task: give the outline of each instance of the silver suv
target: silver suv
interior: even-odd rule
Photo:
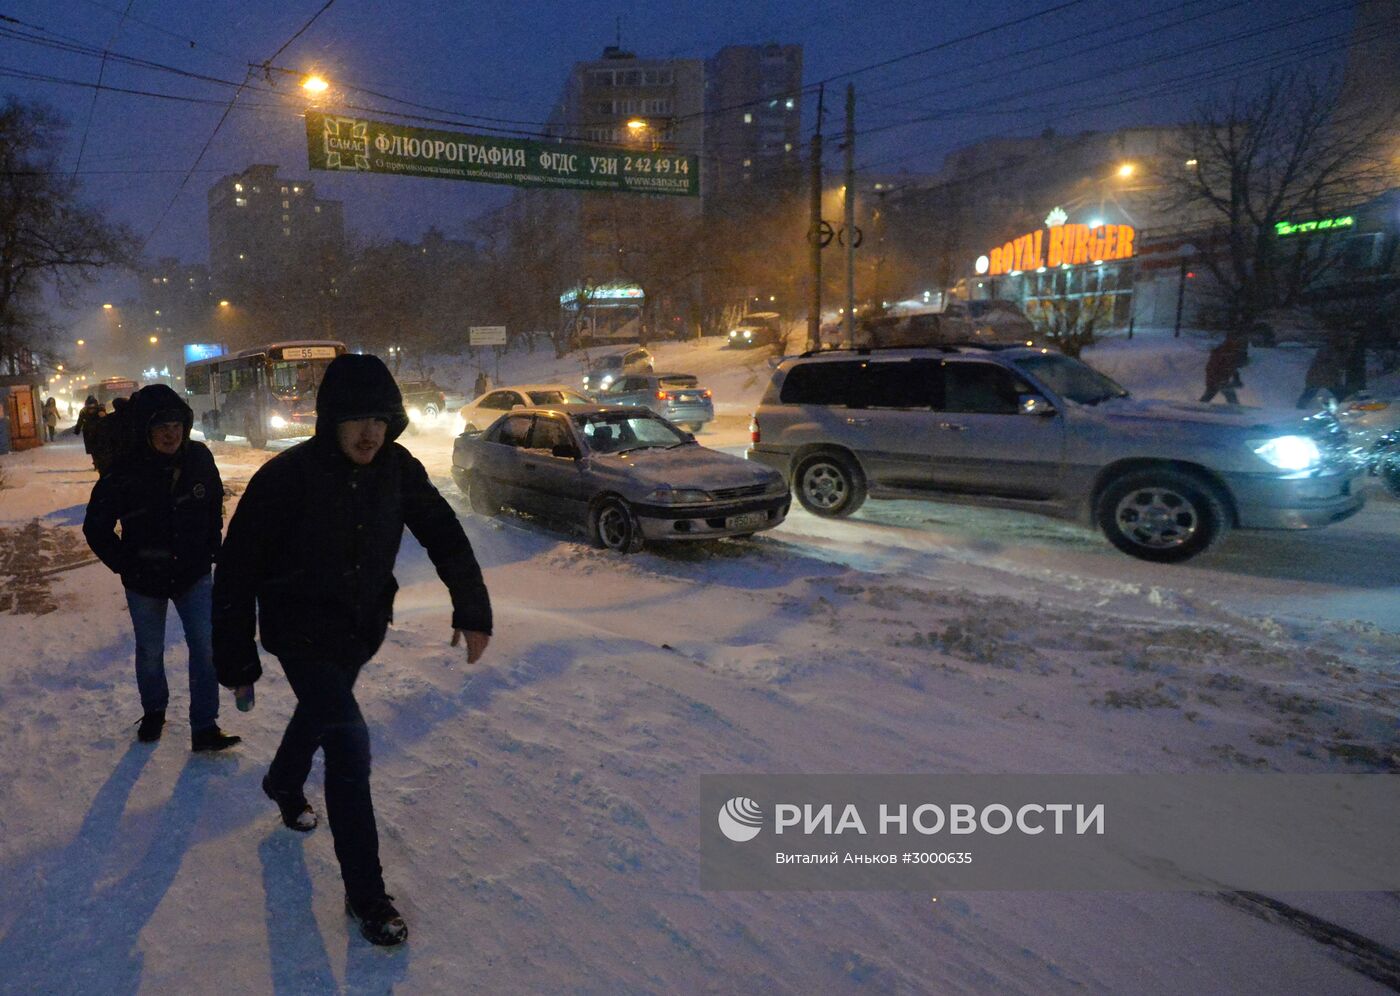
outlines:
[[[1347,518],[1362,507],[1357,468],[1344,454],[1344,434],[1330,418],[1248,408],[1134,399],[1116,383],[1078,360],[1045,349],[950,347],[873,350],[831,350],[781,361],[753,418],[748,456],[782,472],[807,510],[821,516],[848,516],[869,498],[930,498],[1035,510],[1097,524],[1119,550],[1150,561],[1179,562],[1201,553],[1230,528],[1314,528]]]

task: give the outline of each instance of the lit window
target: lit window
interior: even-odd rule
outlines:
[[[238,193],[243,192],[244,188],[242,183],[235,182],[234,187],[234,191]]]
[[[751,159],[743,159],[743,167],[750,167],[752,163]]]
[[[793,98],[788,98],[785,102],[786,109],[791,110],[795,108],[795,102]]]
[[[237,255],[239,260],[246,260],[246,254],[241,252]],[[190,281],[193,283],[193,280]]]
[[[285,224],[291,220],[289,214],[282,214],[282,220]]]
[[[317,214],[321,213],[322,209],[320,205],[316,205],[314,210]]]
[[[161,279],[161,283],[164,284],[168,284],[169,281],[167,277],[162,277]]]
[[[280,191],[283,195],[288,193],[288,187],[284,186],[282,186]]]
[[[282,230],[282,234],[285,236],[290,236],[292,230],[288,227],[284,227]]]
[[[152,279],[152,283],[155,284],[159,284],[160,282],[160,278],[158,277],[153,277]]]
[[[753,118],[752,113],[746,112],[743,117],[743,121],[747,124],[752,123]]]
[[[298,186],[293,186],[293,193],[296,195],[300,195],[303,189]]]
[[[290,205],[290,201],[285,198],[282,202],[282,208],[285,210],[289,209]]]
[[[786,152],[791,152],[793,148],[793,144],[789,142],[784,144],[784,148]]]
[[[237,197],[235,200],[235,205],[238,207],[247,207],[247,198]]]

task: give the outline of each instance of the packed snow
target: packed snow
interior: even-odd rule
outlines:
[[[357,687],[375,748],[374,788],[387,882],[412,931],[401,949],[373,950],[347,919],[328,827],[303,836],[285,829],[258,787],[294,701],[271,657],[252,713],[238,713],[226,694],[220,722],[245,740],[224,756],[191,755],[184,720],[185,646],[174,622],[167,635],[172,717],[158,745],[137,744],[131,631],[119,580],[91,558],[79,531],[94,474],[77,438],[0,458],[0,637],[7,651],[0,690],[0,991],[17,993],[586,992],[1381,992],[1385,987],[1342,948],[1212,896],[1081,893],[714,893],[699,890],[698,776],[714,773],[1374,772],[1400,769],[1395,662],[1400,652],[1400,505],[1378,491],[1355,518],[1318,533],[1238,533],[1188,565],[1159,567],[1124,557],[1086,527],[1027,514],[916,502],[869,502],[851,520],[818,520],[795,505],[785,525],[754,538],[611,555],[549,525],[508,513],[490,521],[470,513],[450,479],[451,419],[402,437],[460,513],[493,594],[497,634],[477,667],[451,647],[447,596],[420,546],[405,536],[394,627]],[[769,358],[707,341],[656,345],[657,369],[693,373],[715,392],[718,416],[700,442],[742,454],[748,416],[769,378]],[[1084,357],[1142,396],[1194,400],[1210,340],[1150,331],[1099,345]],[[1276,897],[1392,950],[1400,948],[1396,897],[1370,892]],[[1305,348],[1253,349],[1242,401],[1290,408],[1310,356]],[[498,382],[579,382],[582,357],[520,352],[501,357]],[[210,444],[230,492],[227,511],[267,454],[235,441]],[[433,376],[446,387],[467,387],[478,369],[466,358],[440,359]],[[307,794],[322,812],[319,761]]]

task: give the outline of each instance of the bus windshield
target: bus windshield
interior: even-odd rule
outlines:
[[[305,399],[314,398],[329,360],[298,360],[294,361],[277,361],[270,364],[271,370],[270,383],[272,393],[279,397],[289,399],[296,398]]]

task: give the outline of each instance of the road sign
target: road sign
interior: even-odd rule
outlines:
[[[503,346],[507,344],[507,332],[505,326],[481,326],[469,328],[469,345],[474,347],[479,346]]]
[[[699,196],[699,156],[644,151],[612,146],[555,143],[418,128],[372,120],[309,111],[305,114],[310,169],[403,175],[537,187],[685,196]]]

